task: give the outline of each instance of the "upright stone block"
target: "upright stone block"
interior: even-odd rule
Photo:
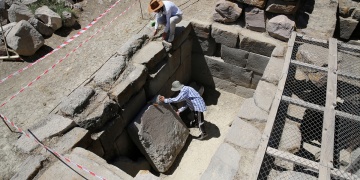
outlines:
[[[238,169],[240,165],[241,155],[235,148],[230,145],[226,143],[222,143],[217,150],[213,156],[209,165],[205,171],[202,175],[200,179],[203,180],[220,180],[218,179],[228,180],[235,179]]]
[[[120,80],[120,83],[116,85],[113,89],[111,89],[109,93],[110,97],[116,101],[120,106],[122,106],[129,100],[132,95],[140,90],[146,82],[147,74],[148,73],[146,67],[142,65],[137,65],[135,64],[133,68],[129,68],[128,72],[130,72],[127,76]]]
[[[266,67],[269,61],[269,57],[268,57],[253,53],[249,53],[248,59],[247,62],[246,69],[247,69],[259,74],[263,74]]]
[[[155,170],[159,172],[166,172],[171,166],[175,160],[178,154],[183,147],[189,134],[189,132],[187,128],[180,118],[172,108],[169,104],[156,105],[158,106],[150,105],[146,106],[139,114],[135,120],[129,125],[127,129],[130,136],[137,146],[147,159]]]
[[[237,29],[232,26],[225,25],[218,23],[213,23],[212,26],[211,35],[215,40],[216,43],[219,43],[225,45],[229,47],[235,48],[237,46],[238,42],[238,33]]]
[[[268,0],[266,8],[266,11],[269,12],[280,14],[295,14],[297,10],[300,7],[298,7],[300,4],[300,0],[287,1],[279,0]]]
[[[146,95],[144,89],[141,89],[137,94],[133,95],[127,103],[122,107],[121,114],[126,125],[132,121],[133,119],[146,103]]]
[[[248,62],[249,52],[239,49],[235,48],[231,48],[224,45],[222,45],[221,50],[221,57],[224,61],[224,62],[237,66],[241,67],[245,67]]]
[[[211,23],[209,22],[202,21],[195,19],[193,19],[190,21],[193,28],[196,36],[200,38],[208,39],[210,37],[211,31]]]
[[[135,54],[132,60],[134,64],[135,63],[145,65],[149,70],[153,69],[160,61],[162,61],[166,54],[165,50],[161,42],[157,41],[152,41],[150,42],[142,48],[141,48],[139,52]]]
[[[260,32],[264,32],[266,31],[265,26],[265,14],[264,10],[255,7],[248,6],[245,10],[245,16],[246,28],[250,29],[251,30]]]
[[[246,87],[250,87],[251,78],[252,76],[252,72],[240,67],[235,66],[225,63],[222,59],[215,57],[213,57],[205,56],[206,62],[210,71],[212,75],[221,79],[225,79],[230,81],[238,85]]]
[[[182,20],[182,21],[177,24],[176,23],[175,36],[174,41],[172,43],[172,48],[174,49],[178,49],[184,42],[188,37],[192,29],[191,24],[189,21]]]

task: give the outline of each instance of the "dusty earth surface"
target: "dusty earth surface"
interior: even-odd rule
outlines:
[[[121,46],[128,39],[135,34],[146,29],[152,15],[147,13],[147,1],[121,0],[121,2],[87,31],[63,48],[55,52],[30,68],[0,84],[0,102],[6,105],[0,108],[0,113],[23,129],[27,129],[53,112],[62,100],[68,96],[72,91],[87,81]],[[84,27],[106,10],[116,0],[82,0],[84,10],[80,16],[79,22],[80,26],[75,29],[56,32],[52,37],[46,39],[45,45],[36,56],[24,58],[25,62],[0,61],[0,75],[1,79],[26,66],[59,45],[79,31],[79,27]],[[212,156],[223,137],[211,138],[207,141],[192,141],[174,171],[169,174],[170,178],[181,179],[188,178],[190,173],[196,177],[205,169]],[[0,127],[1,134],[0,139],[0,178],[9,179],[17,172],[19,166],[29,155],[18,152],[14,145],[20,134],[11,133],[4,123]],[[206,118],[218,127],[221,135],[226,134],[227,124],[232,120],[230,111],[232,110],[228,105],[233,104],[228,102],[237,98],[230,94],[222,92],[217,106],[210,106]],[[215,2],[215,0],[176,0],[174,1],[184,12],[184,20],[195,18],[204,21],[210,21]],[[11,97],[61,59],[69,54],[64,60],[22,92],[10,101]],[[98,33],[74,52],[70,52],[81,43],[97,32]],[[131,9],[121,16],[118,16],[130,5]],[[139,2],[141,3],[144,18],[142,18]],[[223,114],[221,102],[225,102]],[[237,103],[241,103],[241,97]],[[162,175],[165,179],[168,175]]]

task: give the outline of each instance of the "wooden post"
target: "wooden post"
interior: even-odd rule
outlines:
[[[321,150],[320,158],[319,175],[319,180],[327,180],[331,179],[331,169],[333,166],[334,139],[335,123],[335,111],[337,91],[337,40],[333,38],[329,38],[328,74],[327,82],[326,101],[323,122]]]

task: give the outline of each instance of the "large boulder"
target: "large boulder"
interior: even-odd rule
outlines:
[[[222,17],[221,20],[222,21],[217,21],[221,19],[219,18],[215,18],[219,16],[214,16],[214,20],[219,22],[223,22],[225,23],[230,22],[234,22],[238,19],[242,12],[242,5],[237,3],[236,3],[229,1],[221,0],[216,3],[215,8],[216,13]]]
[[[46,24],[56,31],[58,29],[62,27],[62,20],[60,15],[53,11],[47,6],[43,6],[37,9],[36,9],[35,13],[35,17],[39,19]]]
[[[26,56],[30,56],[34,54],[44,43],[44,38],[28,21],[22,20],[16,24],[10,31],[7,35],[6,39],[8,46],[14,50],[20,55]]]
[[[63,23],[64,27],[70,27],[74,26],[75,22],[76,22],[76,18],[75,17],[72,13],[67,11],[63,11],[62,14],[64,25]]]
[[[29,8],[25,5],[19,2],[15,2],[17,3],[13,3],[8,10],[8,18],[10,22],[18,22],[22,20],[27,20],[34,16],[34,15]]]
[[[266,28],[270,36],[274,37],[274,38],[286,41],[290,38],[292,31],[294,31],[295,27],[295,22],[289,19],[287,16],[283,15],[279,15],[270,19],[268,23]]]
[[[127,129],[130,136],[137,146],[147,159],[155,170],[159,172],[166,172],[171,166],[174,162],[177,156],[183,147],[189,134],[187,127],[169,104],[164,104],[160,105],[149,105],[144,108],[135,119],[132,123],[130,123]]]
[[[295,14],[300,4],[300,0],[285,1],[283,0],[268,0],[267,2],[266,11],[269,12],[280,14]]]
[[[265,11],[260,9],[256,7],[249,6],[245,8],[245,14],[246,28],[247,28],[251,30],[260,32],[264,32],[266,31],[265,26]]]
[[[33,17],[28,20],[28,21],[39,33],[46,37],[50,37],[54,32],[54,30],[50,27],[46,25],[41,21],[34,17]]]

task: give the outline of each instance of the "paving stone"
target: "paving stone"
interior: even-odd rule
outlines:
[[[211,31],[211,24],[210,22],[202,21],[195,19],[191,19],[193,20],[190,20],[192,26],[194,30],[196,36],[200,38],[208,39],[210,37]]]
[[[69,95],[60,105],[60,113],[66,116],[74,117],[75,115],[76,114],[81,112],[89,103],[90,99],[95,93],[95,91],[90,87],[85,86],[81,86]]]
[[[272,52],[276,46],[272,44],[253,39],[249,37],[240,37],[240,49],[251,52],[269,57],[270,57]]]
[[[214,38],[216,43],[218,43],[231,47],[235,48],[237,46],[238,42],[238,30],[232,26],[225,25],[218,23],[213,23],[212,26],[211,32],[211,36]]]
[[[241,67],[245,67],[248,62],[249,52],[239,49],[235,48],[231,48],[224,45],[221,45],[221,57],[224,61],[224,62],[237,66]]]
[[[65,118],[59,115],[53,114],[46,117],[48,118],[43,119],[40,123],[35,125],[34,127],[30,129],[37,138],[41,141],[48,139],[55,136],[60,135],[66,132],[72,128],[76,125],[71,119]],[[24,135],[22,135],[17,141],[15,145],[16,147],[26,153],[30,152],[34,149],[40,145],[36,144],[33,139],[31,139]]]
[[[68,155],[64,155],[73,161],[81,165],[87,169],[92,171],[96,174],[107,179],[120,179],[129,180],[133,178],[124,172],[120,169],[112,165],[108,164],[105,160],[91,152],[87,150],[80,148],[76,148]],[[60,161],[57,161],[47,169],[39,178],[39,180],[57,179],[61,176],[61,179],[84,179],[73,171],[72,171]],[[98,178],[84,171],[78,171],[81,175],[90,180],[94,180]],[[79,169],[74,164],[68,164],[74,169]]]
[[[240,165],[239,163],[241,159],[241,155],[235,148],[230,145],[226,143],[222,143],[217,150],[213,156],[208,167],[202,175],[200,179],[203,180],[220,180],[218,179],[228,180],[235,179],[238,169]]]
[[[260,81],[255,91],[254,96],[255,104],[263,110],[267,112],[269,112],[278,87],[270,83],[268,83],[264,81]]]
[[[269,61],[269,57],[268,57],[261,55],[253,53],[249,53],[249,55],[247,61],[246,69],[247,69],[259,74],[263,74],[266,67]]]
[[[262,134],[261,133],[257,128],[241,119],[242,118],[235,118],[234,122],[233,122],[229,131],[225,138],[225,142],[236,145],[242,148],[255,150],[258,148]]]
[[[238,117],[242,119],[253,121],[264,122],[266,122],[268,117],[268,113],[257,106],[256,105],[253,98],[249,98],[245,100],[244,101],[242,105],[241,104],[240,110],[238,114]]]
[[[39,155],[35,156],[31,155],[22,163],[18,169],[17,173],[11,178],[11,180],[22,179],[33,179],[37,174],[43,166],[42,163],[42,162],[46,160],[44,156]]]
[[[275,57],[271,57],[266,67],[262,77],[261,80],[271,83],[275,85],[277,85],[280,79],[281,78],[284,61],[284,59]]]
[[[150,163],[155,170],[159,172],[166,172],[171,166],[175,160],[177,156],[183,147],[189,134],[189,132],[186,126],[180,118],[169,104],[163,104],[161,105],[149,105],[144,107],[142,111],[138,114],[137,118],[127,127],[129,134],[133,141],[137,146]],[[161,128],[159,128],[159,124],[161,124]]]
[[[135,69],[129,68],[130,73],[121,80],[119,84],[117,84],[114,88],[110,90],[109,94],[111,98],[115,100],[120,106],[122,106],[129,100],[132,95],[140,90],[146,82],[147,74],[148,73],[146,67],[142,65],[136,65],[135,63],[134,68]]]
[[[250,87],[251,75],[252,77],[252,72],[247,70],[244,68],[239,67],[226,63],[221,59],[216,57],[213,57],[205,56],[206,62],[210,71],[212,75],[221,79],[229,80],[229,81],[241,86],[248,87]]]
[[[164,59],[165,55],[166,55],[165,50],[161,42],[157,41],[151,41],[139,50],[134,56],[132,60],[135,63],[144,65],[150,70],[151,70],[160,62]]]
[[[96,85],[97,86],[101,87],[106,90],[108,90],[110,87],[116,80],[124,70],[126,67],[126,60],[125,56],[112,56],[99,70],[95,75],[93,80]]]

